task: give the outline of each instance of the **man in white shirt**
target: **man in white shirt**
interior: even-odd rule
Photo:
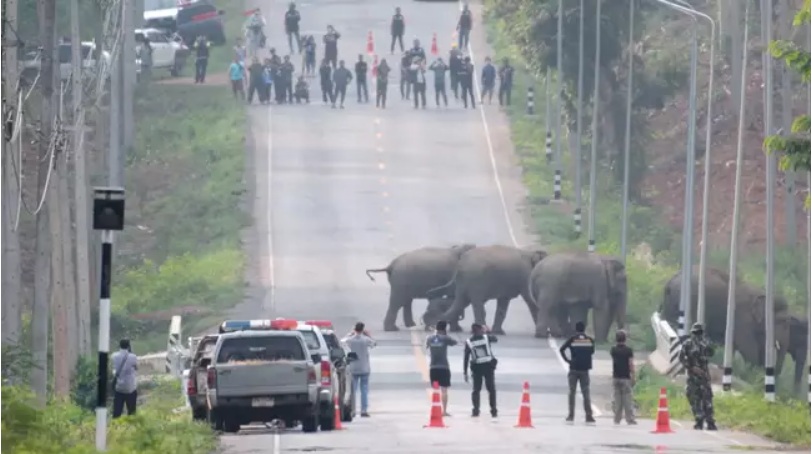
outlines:
[[[376,343],[365,329],[365,324],[359,321],[352,332],[342,339],[342,342],[346,342],[351,351],[357,355],[357,359],[350,364],[350,370],[353,375],[352,384],[354,392],[360,388],[361,410],[361,417],[369,417],[368,408],[369,376],[371,371],[369,350],[375,347]]]
[[[137,384],[136,375],[138,359],[136,355],[131,352],[130,340],[126,339],[122,339],[119,344],[121,349],[112,355],[112,362],[114,377],[114,389],[113,418],[121,417],[125,404],[128,416],[136,414],[137,393]]]

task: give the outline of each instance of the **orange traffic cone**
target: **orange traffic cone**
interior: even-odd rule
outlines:
[[[533,428],[531,420],[530,395],[529,392],[529,383],[524,381],[523,387],[522,400],[520,406],[519,416],[517,425],[514,427],[519,428]]]
[[[378,69],[378,57],[379,56],[375,55],[372,67],[372,73],[373,77],[377,77]]]
[[[343,430],[341,419],[341,412],[340,407],[337,396],[334,396],[334,430]]]
[[[430,420],[429,424],[424,426],[424,428],[445,428],[443,420],[443,412],[440,393],[438,382],[433,382],[432,406],[431,404]]]
[[[433,56],[437,56],[439,53],[437,43],[437,36],[435,32],[433,35],[430,52]]]
[[[374,44],[372,31],[369,31],[367,41],[367,49],[366,49],[368,54],[371,55],[374,53]]]
[[[667,399],[666,388],[662,387],[660,391],[658,410],[655,430],[651,433],[671,433],[673,432],[670,427],[670,418]]]

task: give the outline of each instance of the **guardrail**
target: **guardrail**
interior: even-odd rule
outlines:
[[[142,375],[153,375],[168,374],[181,381],[182,394],[188,407],[189,403],[186,394],[186,382],[188,378],[188,370],[187,364],[190,360],[192,344],[192,338],[189,338],[189,347],[184,346],[181,341],[182,337],[182,317],[179,315],[174,315],[171,320],[168,334],[167,347],[166,351],[143,355],[138,358],[139,373]]]
[[[678,375],[684,372],[684,368],[679,361],[679,355],[683,339],[681,339],[667,321],[661,318],[659,312],[654,312],[651,317],[651,323],[656,339],[656,348],[649,358],[652,365],[661,373],[673,377]]]

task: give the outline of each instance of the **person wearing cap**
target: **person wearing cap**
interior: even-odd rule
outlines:
[[[342,342],[346,343],[350,350],[356,354],[358,358],[349,364],[352,375],[352,384],[353,390],[360,389],[361,411],[361,417],[369,417],[368,408],[369,378],[371,372],[370,361],[370,350],[375,347],[376,342],[366,330],[364,322],[357,322],[353,331],[343,338]]]
[[[113,389],[114,393],[112,417],[115,419],[121,416],[126,405],[128,416],[136,414],[137,398],[137,381],[136,372],[138,368],[138,359],[136,355],[131,352],[131,342],[127,339],[121,339],[119,343],[120,350],[112,355],[113,377]]]
[[[633,350],[626,345],[627,336],[624,330],[618,330],[616,334],[616,344],[610,351],[612,362],[613,402],[614,423],[619,425],[624,413],[627,424],[632,425],[636,424],[633,411],[633,398],[632,391],[635,381],[635,374]]]
[[[585,325],[583,321],[578,321],[575,325],[576,334],[569,338],[560,348],[560,354],[563,360],[569,364],[568,381],[569,390],[568,399],[568,414],[566,421],[571,423],[574,419],[575,395],[577,387],[580,385],[587,423],[594,423],[590,394],[590,379],[589,372],[592,368],[592,358],[595,351],[594,340],[589,336],[585,334]],[[571,356],[565,355],[568,350]]]
[[[483,325],[474,322],[471,327],[473,336],[466,340],[463,361],[464,380],[468,383],[468,368],[470,359],[470,368],[473,379],[472,402],[472,417],[478,417],[480,413],[480,397],[483,381],[488,392],[491,416],[495,418],[498,414],[496,401],[495,372],[497,360],[493,354],[491,344],[497,342],[497,338],[489,333]]]
[[[703,424],[707,423],[706,429],[713,431],[717,430],[714,417],[713,397],[708,366],[710,358],[714,355],[714,350],[704,338],[704,330],[702,324],[696,323],[692,326],[690,337],[684,341],[679,356],[679,360],[687,372],[686,393],[695,421],[694,429],[703,430]]]
[[[448,389],[451,383],[451,377],[450,368],[447,351],[448,347],[457,345],[457,341],[447,334],[447,321],[439,321],[436,325],[434,334],[427,337],[425,344],[426,349],[430,351],[430,359],[429,372],[431,384],[437,383],[441,392],[443,412],[444,416],[450,416],[447,410],[448,398]]]

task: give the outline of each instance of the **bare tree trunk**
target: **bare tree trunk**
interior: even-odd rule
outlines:
[[[40,404],[44,405],[47,399],[49,330],[50,307],[49,300],[51,266],[50,261],[50,245],[48,210],[43,209],[37,213],[36,224],[37,231],[36,242],[35,283],[32,316],[32,351],[33,369],[31,375],[31,384]],[[57,61],[53,58],[56,54],[55,17],[55,0],[37,0],[40,35],[40,41],[43,47],[40,71],[42,106],[40,114],[39,154],[38,185],[38,199],[41,199],[48,189],[49,172],[51,171],[50,149],[55,111],[54,94]],[[53,221],[58,222],[58,218]]]
[[[60,158],[58,168],[58,178],[61,238],[62,256],[61,264],[62,268],[63,288],[62,296],[64,305],[66,337],[66,342],[65,346],[68,377],[72,379],[78,357],[79,337],[79,328],[76,295],[76,268],[73,253],[73,247],[75,243],[72,225],[72,204],[68,180],[68,161],[71,154],[66,150],[65,155]]]
[[[19,184],[11,161],[18,158],[18,149],[14,140],[4,143],[4,151],[2,155],[2,291],[0,297],[2,303],[2,346],[19,344],[21,325],[21,306],[22,300],[20,248],[19,232],[14,225],[19,205]],[[3,69],[5,100],[13,108],[17,107],[16,85],[18,77],[17,70],[17,39],[16,34],[18,9],[17,0],[5,0],[3,32]],[[19,161],[16,166],[22,166]]]

